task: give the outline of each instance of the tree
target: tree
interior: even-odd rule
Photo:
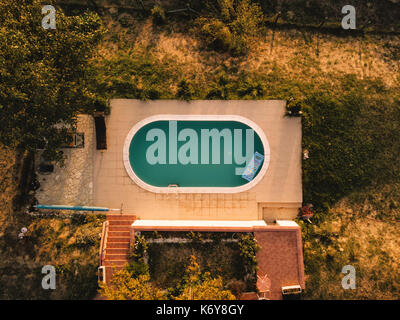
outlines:
[[[56,9],[56,29],[44,29],[41,24],[43,18],[41,0],[0,0],[0,142],[8,146],[33,151],[45,145],[47,157],[59,160],[62,156],[55,150],[68,141],[67,131],[75,129],[77,114],[82,113],[92,113],[98,105],[105,106],[105,100],[96,96],[92,89],[89,61],[104,32],[100,19],[96,14],[88,12],[81,16],[65,16],[60,9]]]
[[[110,300],[161,300],[166,299],[165,295],[162,290],[152,285],[150,281],[150,276],[147,274],[141,274],[135,278],[133,273],[126,269],[122,269],[114,273],[111,279],[109,284],[100,283],[100,294],[104,296]]]
[[[236,37],[235,37],[239,43],[237,45],[242,52],[249,49],[255,38],[259,34],[261,30],[261,26],[263,19],[263,14],[261,9],[259,5],[248,0],[243,0],[237,2],[234,18],[229,24],[231,30]]]
[[[199,264],[197,262],[195,256],[190,256],[190,263],[186,270],[186,273],[183,284],[183,292],[179,296],[174,299],[179,300],[234,300],[235,296],[228,290],[224,290],[222,279],[222,277],[212,278],[209,272],[203,274],[201,273]]]
[[[214,11],[214,17],[205,18],[201,17],[196,20],[198,27],[198,31],[206,44],[218,50],[230,50],[232,53],[241,55],[246,53],[262,30],[262,24],[264,17],[260,6],[250,0],[219,0]]]

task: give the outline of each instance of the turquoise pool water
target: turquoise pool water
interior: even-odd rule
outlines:
[[[173,151],[171,156],[170,150],[176,149],[178,154],[182,147],[188,142],[189,138],[184,141],[178,141],[170,138],[175,135],[171,131],[170,121],[164,120],[149,123],[140,128],[132,138],[129,148],[129,160],[131,167],[134,172],[141,180],[150,185],[158,187],[167,187],[172,184],[176,184],[180,187],[235,187],[243,185],[249,182],[236,173],[236,168],[244,168],[246,164],[239,164],[235,162],[235,148],[239,139],[235,140],[234,130],[242,130],[241,141],[241,153],[243,157],[246,155],[246,130],[251,130],[250,126],[238,121],[212,121],[208,120],[204,121],[182,120],[176,121],[178,136],[182,129],[193,129],[192,133],[196,133],[198,138],[197,157],[197,163],[193,163],[183,164],[178,161],[174,163]],[[213,159],[212,138],[210,141],[208,150],[209,154],[208,160],[208,164],[204,163],[204,155],[202,159],[202,130],[209,130],[216,129],[220,132],[224,129],[228,129],[232,134],[232,139],[227,139],[226,142],[232,144],[232,152],[227,158],[232,158],[232,163],[224,160],[225,141],[222,137],[220,140],[220,163],[212,163]],[[155,156],[163,160],[154,164],[150,164],[147,155],[150,147],[156,143],[164,142],[164,140],[157,137],[150,141],[145,140],[151,129],[156,129],[163,131],[166,136],[165,142],[166,146],[166,152],[165,157],[161,156],[162,151],[158,149],[154,152]],[[254,131],[253,145],[254,143],[254,151],[264,155],[264,148],[260,137]],[[188,156],[192,150],[186,152]],[[255,176],[257,176],[260,170],[259,168]]]

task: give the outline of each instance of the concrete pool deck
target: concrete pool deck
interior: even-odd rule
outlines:
[[[179,220],[255,220],[264,219],[268,224],[274,220],[290,220],[295,218],[302,203],[301,164],[301,118],[285,117],[285,101],[194,101],[190,102],[167,100],[146,102],[128,99],[113,99],[111,103],[111,114],[106,117],[107,139],[108,150],[96,150],[96,140],[93,117],[85,115],[79,116],[78,131],[85,133],[85,147],[80,149],[64,149],[67,158],[64,167],[55,166],[54,174],[39,175],[41,188],[35,192],[40,204],[94,206],[113,208],[123,208],[123,213],[136,215],[139,219],[156,220],[160,219]],[[193,193],[177,194],[173,191],[169,194],[163,194],[147,191],[134,182],[127,172],[123,160],[123,150],[128,133],[139,122],[146,118],[159,115],[197,115],[214,116],[235,115],[247,118],[263,130],[268,141],[270,150],[270,161],[266,173],[255,186],[244,192],[226,194],[222,193]]]
[[[289,220],[296,217],[302,202],[301,171],[301,118],[285,118],[285,101],[194,101],[190,102],[167,100],[146,102],[128,99],[113,99],[111,103],[111,114],[106,118],[108,149],[103,151],[95,150],[93,165],[93,205],[117,208],[123,207],[123,213],[134,214],[140,219],[208,220],[212,219],[223,220],[255,220],[263,218],[267,221],[277,219]],[[138,186],[128,175],[123,162],[123,148],[127,135],[134,125],[146,118],[160,114],[187,115],[237,115],[245,117],[254,122],[263,130],[269,142],[271,153],[269,167],[262,180],[248,191],[231,194],[190,193],[184,194],[160,194],[147,191]]]

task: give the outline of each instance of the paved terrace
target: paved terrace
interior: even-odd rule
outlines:
[[[267,221],[277,219],[294,219],[302,202],[301,173],[301,119],[284,117],[285,109],[285,101],[198,101],[188,102],[168,100],[164,101],[144,101],[125,99],[111,100],[111,115],[106,118],[108,151],[95,151],[93,167],[94,175],[94,205],[118,208],[123,204],[123,212],[136,215],[140,219],[160,219],[193,220],[209,219],[222,220],[249,220],[266,219]],[[271,153],[271,158],[268,170],[263,179],[254,187],[248,191],[234,194],[159,194],[146,191],[134,183],[125,170],[123,162],[123,147],[129,131],[139,121],[158,114],[195,115],[240,115],[253,121],[262,128],[269,142]]]
[[[67,157],[64,168],[56,165],[53,174],[39,175],[41,187],[36,193],[40,204],[102,206],[112,208],[120,208],[122,203],[124,213],[136,215],[140,219],[211,220],[252,220],[265,219],[268,223],[276,219],[289,220],[295,218],[302,203],[301,170],[301,119],[284,117],[285,109],[285,101],[194,101],[189,103],[181,101],[152,101],[146,102],[135,100],[117,99],[111,101],[111,115],[106,117],[108,150],[96,150],[94,123],[92,116],[81,115],[78,122],[78,132],[85,133],[85,146],[81,149],[63,149]],[[271,155],[268,169],[262,180],[248,191],[231,194],[160,194],[147,191],[137,185],[128,175],[123,163],[123,148],[127,134],[136,123],[148,117],[160,114],[195,115],[239,115],[253,121],[264,131],[269,143]]]

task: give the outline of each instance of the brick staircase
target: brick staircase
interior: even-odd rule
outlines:
[[[107,282],[111,279],[113,272],[122,269],[124,265],[128,262],[128,258],[130,242],[130,226],[136,219],[136,215],[116,214],[107,215],[108,226],[108,230],[106,242],[105,255],[103,260],[103,264],[106,268],[106,280]]]

